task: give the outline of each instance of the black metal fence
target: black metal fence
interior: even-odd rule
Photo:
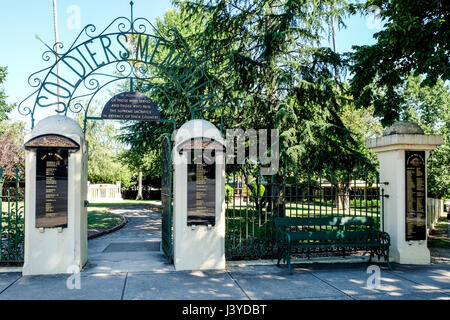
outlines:
[[[275,258],[275,252],[274,248],[276,233],[273,222],[273,217],[324,217],[347,216],[366,216],[373,217],[378,228],[383,229],[380,225],[380,217],[382,213],[380,198],[380,189],[377,175],[373,174],[353,172],[349,174],[338,174],[326,176],[321,174],[283,174],[276,176],[252,176],[243,172],[234,172],[227,175],[226,196],[226,255],[228,260],[241,259]]]
[[[19,264],[23,263],[24,255],[24,198],[25,186],[24,181],[19,179],[19,170],[15,169],[15,178],[10,180],[3,179],[3,169],[0,168],[0,238],[0,264]]]

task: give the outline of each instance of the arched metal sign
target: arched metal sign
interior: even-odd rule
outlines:
[[[102,111],[101,117],[102,119],[125,120],[160,121],[160,113],[157,107],[151,99],[140,93],[136,92],[123,92],[113,97],[107,102]]]
[[[84,27],[70,47],[65,52],[63,44],[58,42],[42,54],[43,60],[51,64],[47,67],[34,73],[29,77],[28,82],[34,90],[26,99],[19,104],[19,113],[31,116],[33,128],[36,112],[40,108],[55,108],[55,112],[62,114],[83,112],[87,118],[90,104],[101,90],[110,84],[120,80],[129,80],[133,89],[133,81],[145,84],[147,92],[151,92],[156,95],[173,95],[175,92],[165,92],[160,82],[171,81],[178,94],[183,95],[192,111],[215,106],[208,106],[208,102],[215,94],[202,89],[209,84],[208,76],[203,67],[205,60],[199,60],[192,55],[181,35],[174,29],[170,30],[170,37],[162,37],[156,28],[146,18],[133,18],[133,2],[130,2],[131,8],[130,18],[118,17],[99,33],[94,25],[90,24]],[[56,72],[59,64],[60,72]]]

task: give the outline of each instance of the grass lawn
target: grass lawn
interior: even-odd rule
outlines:
[[[286,202],[286,216],[291,217],[306,217],[311,216],[320,217],[345,215],[348,216],[371,216],[375,218],[379,216],[380,212],[379,207],[366,207],[368,208],[353,205],[345,210],[328,205],[320,205],[312,203],[311,204],[305,203],[300,203]],[[238,211],[246,211],[254,213],[256,209],[253,203],[249,203],[248,208],[245,203],[236,201],[234,204],[233,202],[227,203],[226,207],[229,212]],[[263,210],[261,214],[265,215],[265,210]]]
[[[439,248],[450,249],[450,239],[448,233],[448,221],[446,217],[441,217],[436,224],[430,234],[428,238],[428,247],[435,248]]]
[[[122,220],[121,216],[117,214],[113,214],[108,211],[108,208],[98,208],[94,209],[88,208],[88,229],[105,229],[120,224]]]
[[[88,229],[103,229],[111,227],[120,224],[122,220],[120,215],[110,213],[109,209],[114,209],[122,206],[139,205],[145,205],[152,204],[158,206],[159,201],[151,200],[144,200],[140,201],[132,200],[122,200],[124,201],[112,202],[95,202],[89,203],[88,212]],[[8,202],[2,202],[3,221],[2,226],[6,227],[7,222]],[[10,205],[11,219],[15,219],[15,203],[11,202]],[[23,215],[23,202],[18,202],[19,210],[19,214]]]
[[[118,208],[122,206],[143,205],[150,205],[148,204],[158,205],[158,201],[140,201],[124,200],[126,201],[102,203],[91,203],[87,209],[88,211],[88,235],[91,236],[110,228],[120,224],[123,221],[120,215],[111,213],[110,209]],[[23,234],[24,230],[23,217],[23,202],[18,203],[19,212],[18,213],[18,223],[15,222],[16,214],[15,203],[11,203],[9,204],[3,201],[0,206],[1,217],[0,222],[0,236],[2,239],[2,244],[7,243],[3,241],[10,239],[17,242],[20,245],[12,250],[23,248]],[[6,253],[3,249],[2,255],[0,255],[0,259],[2,259],[2,264]],[[16,250],[7,254],[16,254]],[[14,233],[17,229],[18,233]],[[19,256],[23,254],[19,252]],[[10,213],[8,217],[8,212]]]

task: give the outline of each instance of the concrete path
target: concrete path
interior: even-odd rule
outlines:
[[[87,273],[111,273],[142,272],[147,271],[151,272],[174,271],[173,265],[169,265],[163,254],[160,252],[161,232],[161,215],[157,207],[142,206],[131,206],[118,209],[112,210],[113,213],[120,214],[126,217],[128,221],[127,225],[118,231],[90,240],[88,244],[88,252],[89,260],[83,271]]]
[[[224,299],[228,300],[297,299],[365,300],[380,299],[429,299],[450,300],[450,263],[446,262],[427,266],[417,266],[393,265],[394,270],[390,271],[381,265],[379,287],[369,288],[376,281],[370,281],[366,263],[340,264],[334,265],[328,264],[296,265],[293,276],[288,274],[285,266],[279,267],[272,265],[250,266],[230,266],[224,271],[208,271],[176,272],[159,251],[161,214],[155,209],[134,206],[113,210],[128,217],[129,223],[119,231],[89,241],[89,261],[77,279],[74,275],[33,276],[23,276],[18,272],[0,273],[0,300],[17,299],[98,299],[127,300],[138,299],[159,300],[164,299],[209,300]]]

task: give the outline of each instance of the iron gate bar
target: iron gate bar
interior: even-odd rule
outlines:
[[[169,264],[173,264],[173,231],[172,233],[173,220],[173,170],[171,154],[172,150],[170,138],[167,134],[164,138],[162,146],[162,166],[161,189],[162,211],[162,219],[161,228],[162,236],[161,247],[168,260]]]
[[[272,219],[279,216],[294,217],[326,218],[333,217],[371,217],[377,222],[375,227],[380,230],[383,226],[378,223],[383,213],[383,209],[379,204],[379,186],[377,182],[370,182],[366,173],[360,174],[356,171],[349,174],[330,174],[329,181],[324,177],[324,173],[314,174],[310,172],[302,174],[306,178],[300,179],[298,171],[290,175],[283,172],[280,179],[275,180],[273,176],[263,178],[259,173],[254,176],[250,175],[248,171],[236,170],[227,174],[226,236],[226,259],[249,259],[274,257],[275,232]],[[336,227],[321,225],[306,227],[313,231],[334,231]],[[364,230],[364,226],[352,226],[348,231],[355,231]],[[299,228],[291,227],[293,231],[303,231]],[[348,177],[352,177],[354,181],[348,181]],[[361,176],[364,181],[357,179]]]
[[[23,263],[23,250],[24,240],[23,236],[24,232],[24,206],[19,206],[19,199],[25,200],[19,191],[22,182],[19,177],[19,171],[16,167],[15,171],[14,180],[6,181],[3,176],[4,170],[0,167],[0,263],[12,264],[18,264]],[[12,188],[7,185],[12,185],[15,189],[13,193],[11,189]],[[5,187],[7,187],[6,194],[2,193]],[[5,212],[3,210],[4,205],[6,205]],[[23,187],[23,194],[25,190]]]

